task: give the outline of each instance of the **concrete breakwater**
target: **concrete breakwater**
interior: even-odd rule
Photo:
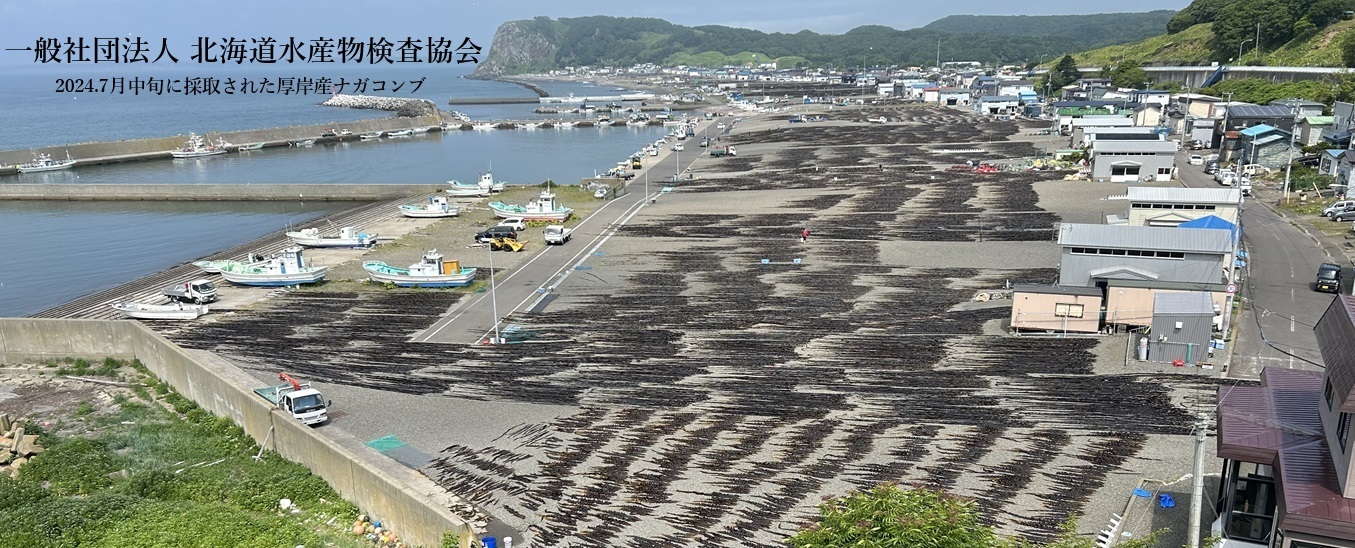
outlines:
[[[0,200],[106,201],[170,200],[196,201],[375,201],[437,192],[445,188],[441,185],[415,184],[202,184],[180,185],[144,184],[0,184]]]
[[[438,113],[436,103],[429,100],[421,99],[390,97],[362,95],[349,95],[341,94],[335,95],[320,103],[321,106],[392,111],[400,112],[402,116],[424,116]]]
[[[46,153],[55,158],[64,158],[67,152],[77,161],[75,170],[82,165],[171,158],[169,152],[182,145],[188,139],[184,134],[170,137],[87,143],[5,151],[0,151],[0,174],[15,173],[14,166],[31,160],[33,155]],[[331,128],[349,129],[353,134],[346,139],[357,139],[361,133],[428,127],[438,128],[441,120],[437,115],[416,117],[392,117],[348,122],[229,132],[213,132],[204,134],[211,142],[219,138],[233,144],[263,143],[267,146],[287,146],[289,141],[302,139],[339,140],[341,137],[317,138],[320,134]]]

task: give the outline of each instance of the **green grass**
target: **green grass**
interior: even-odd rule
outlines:
[[[75,419],[97,434],[87,437],[55,437],[39,429],[47,450],[22,467],[17,480],[0,476],[0,546],[328,546],[353,547],[365,545],[343,531],[359,511],[304,467],[266,451],[257,462],[258,445],[228,419],[215,417],[168,388],[163,399],[174,411],[138,398],[123,397],[114,412],[98,414],[77,409]],[[294,514],[278,512],[279,499],[290,498],[302,512]]]
[[[1101,67],[1116,64],[1121,58],[1147,65],[1206,65],[1211,61],[1212,47],[1211,24],[1206,23],[1193,26],[1179,33],[1159,35],[1139,42],[1106,47],[1072,54],[1080,67],[1092,66]],[[1335,23],[1319,31],[1313,36],[1293,40],[1273,51],[1262,51],[1259,64],[1271,66],[1343,66],[1339,44],[1341,36],[1355,29],[1355,19]],[[1244,49],[1243,57],[1246,64],[1256,64],[1253,49]],[[1042,68],[1051,68],[1058,59],[1043,63]]]

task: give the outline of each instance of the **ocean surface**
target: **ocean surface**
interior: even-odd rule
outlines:
[[[319,107],[326,95],[128,95],[55,92],[57,79],[74,78],[294,78],[367,79],[391,82],[425,79],[417,93],[368,93],[429,99],[445,110],[459,110],[477,120],[544,118],[566,118],[570,116],[532,114],[535,104],[448,106],[449,97],[535,97],[533,92],[515,84],[464,79],[472,67],[403,66],[318,68],[311,66],[230,67],[212,66],[153,67],[130,73],[123,67],[99,65],[72,71],[60,66],[0,67],[0,151],[78,143],[350,121],[389,116],[387,112]],[[548,179],[565,184],[601,173],[667,132],[665,128],[650,126],[523,130],[462,131],[299,148],[280,148],[197,159],[153,161],[79,167],[67,171],[0,176],[0,183],[252,184],[257,183],[441,183],[451,179],[474,180],[480,172],[493,168],[495,179],[518,184],[536,184]],[[143,203],[0,202],[0,231],[11,235],[0,248],[0,316],[24,316],[241,243],[333,211],[333,204]],[[619,94],[612,89],[572,82],[540,82],[552,95]]]

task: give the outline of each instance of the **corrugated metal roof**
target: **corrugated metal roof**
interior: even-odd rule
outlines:
[[[1334,299],[1314,327],[1314,334],[1326,366],[1326,374],[1331,381],[1336,395],[1335,406],[1346,412],[1355,412],[1355,394],[1351,394],[1355,387],[1355,297],[1348,295],[1341,295]]]
[[[1019,98],[1015,96],[980,96],[980,102],[1014,102],[1019,101]]]
[[[1213,315],[1213,303],[1208,293],[1200,292],[1175,292],[1171,293],[1157,292],[1154,297],[1153,315]]]
[[[1121,133],[1144,134],[1156,133],[1156,128],[1143,126],[1087,126],[1082,128],[1084,135],[1088,134],[1109,133]]]
[[[1243,135],[1250,136],[1252,137],[1276,130],[1278,128],[1265,124],[1260,124],[1239,131]]]
[[[1100,289],[1095,287],[1064,286],[1058,285],[1030,284],[1019,283],[1013,285],[1013,292],[1018,293],[1053,294],[1085,296],[1092,296],[1101,297],[1102,293]]]
[[[1207,229],[1184,229],[1173,227],[1158,227],[1061,223],[1059,231],[1058,245],[1065,247],[1092,247],[1193,252],[1222,254],[1231,251],[1231,234],[1227,231]]]
[[[1284,137],[1279,135],[1270,135],[1262,138],[1254,139],[1254,144],[1258,146],[1267,144],[1284,139]]]
[[[1241,190],[1232,188],[1196,188],[1174,187],[1150,187],[1132,186],[1127,188],[1127,199],[1132,202],[1140,202],[1210,204],[1239,204],[1241,200]]]
[[[1265,464],[1274,467],[1278,490],[1284,501],[1276,508],[1284,513],[1278,519],[1279,528],[1284,531],[1314,534],[1324,538],[1355,540],[1355,500],[1343,496],[1324,431],[1319,408],[1322,404],[1323,376],[1317,372],[1266,368],[1262,374],[1262,386],[1227,386],[1219,388],[1217,452],[1219,457],[1246,462]]]
[[[1228,115],[1233,118],[1289,118],[1293,116],[1291,109],[1287,107],[1278,106],[1240,105],[1238,106],[1228,106]]]
[[[1303,119],[1306,123],[1312,126],[1322,126],[1335,124],[1335,116],[1308,116]]]
[[[1093,153],[1143,152],[1160,153],[1170,153],[1174,154],[1177,150],[1175,142],[1165,141],[1128,140],[1097,140],[1092,145]]]

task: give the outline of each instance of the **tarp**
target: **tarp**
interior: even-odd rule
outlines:
[[[1212,229],[1235,230],[1236,226],[1232,223],[1213,215],[1209,215],[1180,224],[1177,228],[1205,228]]]

